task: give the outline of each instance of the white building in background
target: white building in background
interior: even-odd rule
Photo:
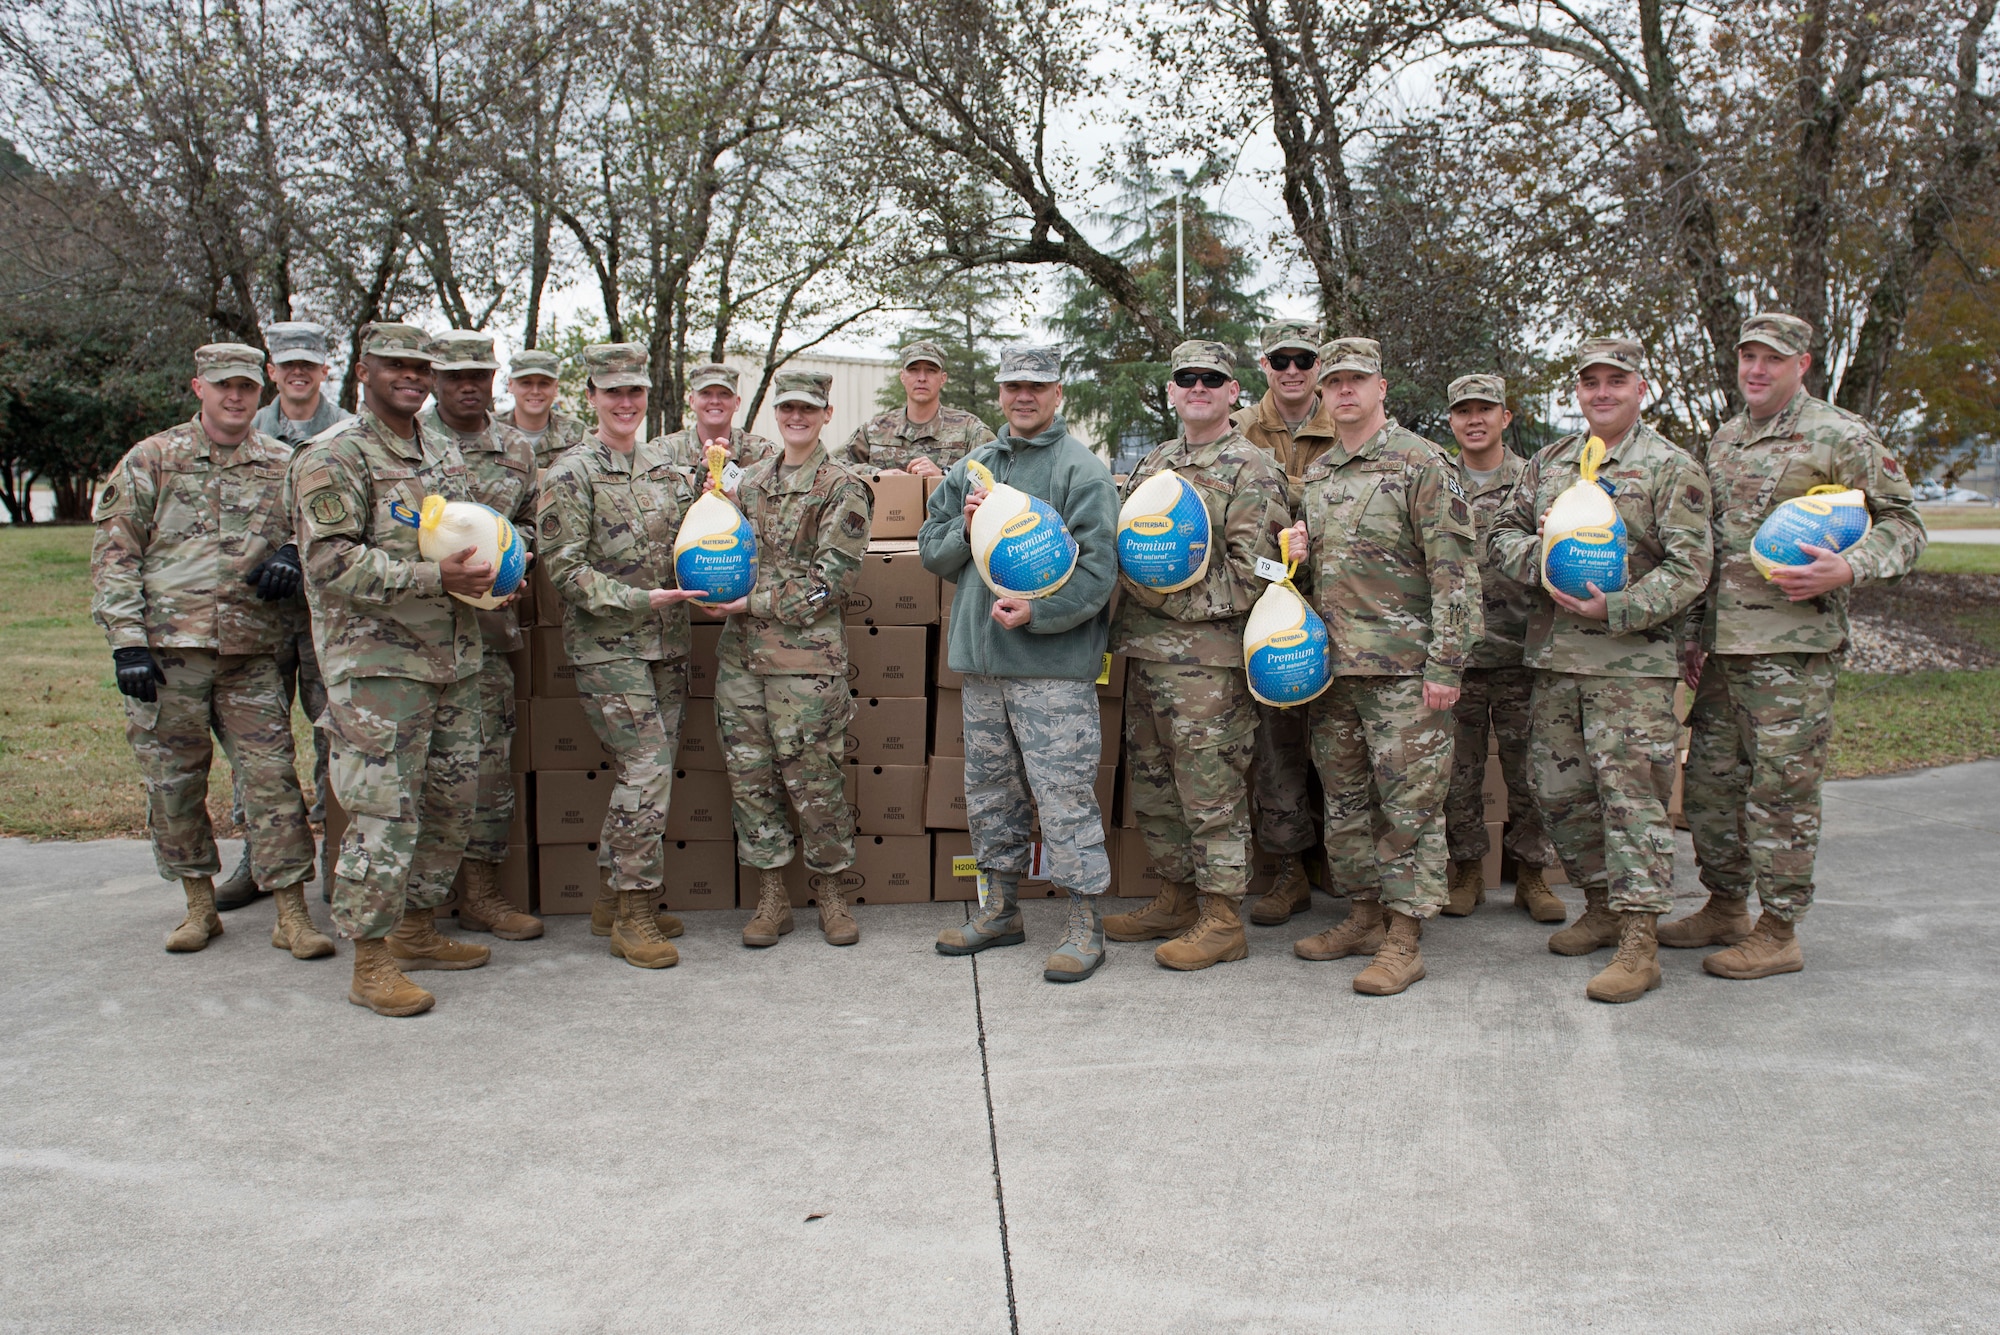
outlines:
[[[883,411],[876,399],[883,386],[893,384],[899,366],[891,359],[833,355],[808,355],[793,358],[780,370],[827,374],[833,379],[829,400],[834,415],[822,438],[831,447],[845,442],[862,423]],[[746,403],[755,393],[763,373],[761,360],[744,354],[730,354],[724,361],[739,373],[739,392]],[[780,440],[768,391],[753,423],[746,423],[746,428],[775,442]]]

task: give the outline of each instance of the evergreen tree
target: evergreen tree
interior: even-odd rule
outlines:
[[[898,332],[897,348],[922,338],[938,344],[944,353],[947,379],[941,398],[942,404],[974,413],[996,431],[1003,420],[997,405],[997,373],[999,354],[1012,337],[1002,331],[1006,303],[1016,294],[1007,278],[995,270],[966,270],[940,277],[924,296],[925,314]],[[892,376],[878,393],[878,406],[883,412],[904,406],[904,393],[898,380]]]

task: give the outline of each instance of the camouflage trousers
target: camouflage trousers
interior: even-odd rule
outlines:
[[[470,818],[465,856],[472,860],[498,864],[506,859],[517,800],[512,751],[517,725],[516,683],[508,655],[487,645],[478,678],[481,737],[476,803]]]
[[[1534,671],[1523,666],[1466,669],[1459,699],[1453,710],[1455,737],[1450,784],[1445,806],[1448,855],[1453,862],[1479,862],[1490,850],[1484,818],[1483,788],[1489,753],[1489,730],[1498,737],[1498,757],[1507,795],[1507,819],[1502,845],[1520,863],[1544,868],[1557,862],[1555,852],[1544,830],[1527,776]]]
[[[1812,902],[1814,866],[1821,825],[1820,795],[1831,732],[1836,670],[1830,654],[1709,655],[1694,700],[1683,804],[1704,886],[1719,896],[1741,899],[1755,889],[1765,910],[1788,922],[1803,916]]]
[[[313,786],[309,794],[308,820],[314,824],[325,820],[328,746],[324,730],[317,724],[325,709],[326,691],[308,628],[300,631],[277,652],[276,661],[283,688],[284,707],[288,717],[295,699],[308,721],[313,723],[312,733],[314,746]],[[233,784],[232,813],[237,825],[248,830],[240,774]]]
[[[325,719],[330,742],[329,779],[334,797],[350,816],[334,868],[331,917],[340,934],[351,939],[380,938],[392,931],[408,908],[434,908],[447,900],[465,849],[469,816],[476,801],[480,739],[478,678],[470,676],[444,686],[400,677],[354,677],[329,687]]]
[[[843,736],[854,707],[843,675],[759,675],[726,659],[717,666],[715,711],[732,793],[732,816],[741,864],[766,869],[785,866],[794,859],[794,834],[787,811],[787,799],[798,814],[798,838],[807,868],[814,873],[839,873],[853,865],[855,816],[845,797],[842,769]]]
[[[1055,885],[1085,895],[1103,894],[1110,888],[1110,867],[1094,785],[1102,748],[1099,707],[1094,682],[1059,679],[992,677],[967,674],[962,694],[968,824],[978,868],[997,875],[1019,877],[1030,869],[1031,831],[1039,811],[1046,860]]]
[[[1666,913],[1672,902],[1674,840],[1667,812],[1673,783],[1677,726],[1673,711],[1672,678],[1606,677],[1538,671],[1533,697],[1530,762],[1535,800],[1571,884],[1585,890],[1606,890],[1613,911]]]
[[[687,694],[687,661],[620,660],[576,666],[576,680],[584,709],[602,743],[614,753],[616,774],[600,843],[600,866],[609,868],[612,888],[620,892],[643,892],[657,897],[663,889],[665,862],[664,837]]]
[[[275,661],[271,655],[222,655],[206,649],[154,648],[151,653],[167,677],[152,703],[124,697],[128,739],[143,775],[147,797],[147,819],[158,871],[166,879],[217,875],[221,865],[206,804],[216,737],[220,739],[239,782],[256,883],[271,890],[302,884],[313,872],[314,847],[298,782],[290,722]]]
[[[1258,724],[1254,741],[1253,781],[1256,842],[1266,853],[1301,854],[1319,845],[1320,837],[1311,790],[1311,755],[1308,731],[1308,708],[1302,705],[1283,709],[1256,701]]]
[[[1152,869],[1168,882],[1194,886],[1203,893],[1238,899],[1247,891],[1251,828],[1245,780],[1254,757],[1258,715],[1241,668],[1173,664],[1131,659],[1124,707],[1126,754],[1131,797]]]
[[[1449,715],[1424,706],[1420,677],[1336,676],[1326,691],[1308,705],[1313,758],[1325,793],[1325,849],[1335,888],[1356,900],[1378,900],[1385,908],[1419,918],[1433,917],[1447,900],[1442,809],[1452,737]]]

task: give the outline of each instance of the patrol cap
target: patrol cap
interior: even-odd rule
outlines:
[[[739,378],[737,371],[721,363],[707,362],[695,366],[688,372],[687,389],[690,394],[710,386],[722,386],[735,395],[738,391]]]
[[[944,370],[946,366],[945,354],[941,346],[934,341],[926,339],[919,339],[905,345],[899,352],[901,366],[906,369],[917,362],[929,362]]]
[[[201,379],[212,384],[220,384],[232,378],[247,378],[260,385],[264,384],[263,356],[256,348],[237,343],[215,343],[201,346],[194,351],[195,374]]]
[[[1381,349],[1378,341],[1361,337],[1344,337],[1331,340],[1317,349],[1321,380],[1341,370],[1371,375],[1381,375]]]
[[[806,372],[782,372],[774,378],[773,406],[789,403],[804,403],[810,406],[822,408],[828,406],[832,379],[831,374]]]
[[[560,361],[554,353],[541,350],[524,350],[516,353],[510,362],[509,379],[531,376],[543,376],[553,379],[559,379]]]
[[[600,389],[633,386],[651,388],[652,383],[648,368],[648,352],[644,345],[635,343],[590,344],[583,349],[582,357],[590,384]]]
[[[1264,324],[1259,333],[1259,349],[1263,356],[1285,348],[1317,353],[1323,338],[1323,327],[1317,322],[1301,320],[1278,320]]]
[[[1178,345],[1173,351],[1169,374],[1186,369],[1201,369],[1219,372],[1233,379],[1236,375],[1233,354],[1224,344],[1210,340],[1189,340]]]
[[[1742,323],[1736,347],[1753,342],[1765,344],[1788,356],[1800,355],[1810,350],[1815,333],[1814,326],[1799,317],[1781,313],[1768,312],[1750,317]]]
[[[1500,375],[1487,373],[1475,373],[1456,378],[1450,384],[1448,390],[1448,407],[1455,407],[1464,402],[1477,401],[1503,405],[1507,403],[1505,381]]]
[[[497,370],[499,365],[495,356],[494,342],[491,336],[476,331],[462,330],[450,330],[431,341],[430,347],[437,370]]]
[[[361,354],[366,355],[432,362],[436,359],[429,349],[430,337],[421,327],[409,324],[389,322],[373,322],[363,327]]]
[[[266,327],[264,331],[269,352],[268,360],[273,363],[308,362],[325,365],[329,360],[328,331],[324,326],[307,322],[279,322]]]
[[[1061,379],[1060,358],[1057,350],[1051,347],[1012,347],[1002,354],[996,376],[996,383],[1059,383]]]
[[[1603,365],[1625,370],[1634,374],[1642,374],[1643,351],[1639,343],[1629,339],[1610,337],[1600,337],[1584,341],[1578,348],[1576,369],[1579,375],[1590,366]]]

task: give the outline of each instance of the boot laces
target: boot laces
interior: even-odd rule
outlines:
[[[1073,900],[1069,908],[1063,945],[1076,945],[1083,954],[1091,953],[1093,949],[1094,926],[1089,907],[1084,901]]]
[[[1633,969],[1639,964],[1643,953],[1641,944],[1642,932],[1636,927],[1621,930],[1620,940],[1612,961],[1613,965]]]

